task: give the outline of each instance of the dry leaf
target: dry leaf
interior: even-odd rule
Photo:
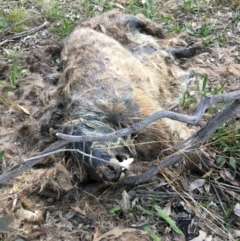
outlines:
[[[13,214],[10,214],[0,217],[0,232],[7,232],[12,231],[18,228],[18,223]]]
[[[18,199],[16,194],[12,202],[12,211],[15,209]]]
[[[93,240],[97,239],[99,232],[99,231],[98,227],[95,227],[94,232]]]
[[[15,102],[13,101],[11,101],[11,105],[18,110],[23,111],[25,114],[30,115],[30,113],[26,108],[21,106]]]
[[[42,213],[42,211],[38,210],[34,212],[28,210],[23,208],[19,208],[16,212],[16,214],[18,221],[21,221],[26,220],[30,222],[31,221],[38,221],[42,219],[43,218]]]
[[[182,201],[178,203],[181,204],[181,205],[185,211],[189,214],[193,213],[192,212],[191,206],[186,203]]]
[[[237,203],[234,208],[234,212],[236,216],[237,215],[239,218],[240,216],[240,204],[238,203]]]
[[[67,218],[65,219],[68,219],[73,218],[76,214],[76,212],[72,209],[70,209],[68,213],[67,213],[65,217]]]
[[[212,241],[213,240],[212,235],[210,235],[207,237],[206,238],[204,241]]]
[[[124,190],[122,193],[122,199],[120,201],[120,205],[123,211],[124,212],[130,209],[131,207],[131,205],[128,193]]]
[[[231,191],[227,189],[224,190],[233,197],[233,198],[238,200],[239,202],[240,200],[240,195],[233,191]]]
[[[240,236],[240,230],[236,230],[232,229],[231,232],[232,236],[235,238],[239,238]]]
[[[125,10],[125,9],[121,4],[112,2],[109,2],[109,5],[113,7],[118,8],[121,10]]]
[[[172,201],[171,201],[167,203],[163,209],[168,215],[170,215],[172,210],[171,208],[172,204]]]
[[[205,173],[202,177],[205,179],[206,179],[206,178],[211,176],[213,171],[211,168],[209,171]]]
[[[224,175],[226,179],[224,180],[230,182],[234,180],[234,178],[229,170],[225,169],[223,169],[222,172],[224,172]]]
[[[207,235],[206,236],[206,232],[205,232],[201,230],[199,232],[199,236],[189,241],[204,241]]]
[[[137,235],[133,235],[138,238],[136,239],[125,239],[126,241],[129,240],[133,241],[134,240],[142,240],[140,239],[141,235],[147,234],[146,233],[146,232],[142,230],[131,228],[122,229],[117,227],[110,231],[102,235],[96,239],[92,240],[95,241],[103,241],[107,240],[108,237],[111,236],[111,239],[114,240],[114,238],[117,238],[121,236],[125,233],[128,233],[133,234],[138,233],[138,237]],[[121,240],[123,240],[122,238]]]
[[[84,216],[86,216],[85,210],[83,210],[76,206],[76,207],[71,206],[72,209],[76,212]]]
[[[68,220],[62,216],[62,212],[60,210],[59,215],[59,216],[64,227],[65,227],[70,231],[74,230],[73,229],[73,224]]]
[[[39,236],[46,233],[46,230],[42,230],[44,231],[38,231],[28,234],[28,238],[31,240],[34,240]],[[17,241],[16,239],[15,241]]]
[[[201,187],[202,187],[205,182],[205,179],[197,179],[195,180],[191,183],[189,187],[189,191],[192,191]]]

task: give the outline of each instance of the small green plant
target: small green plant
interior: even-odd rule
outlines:
[[[83,5],[84,9],[87,14],[87,16],[92,17],[96,15],[100,12],[104,12],[112,9],[113,7],[114,9],[114,2],[109,1],[105,0],[98,1],[92,0],[86,0],[88,1],[84,1]]]
[[[6,50],[6,54],[4,56],[7,58],[12,60],[17,59],[22,55],[23,51],[22,49],[13,49],[9,50]]]
[[[224,92],[225,85],[227,84],[227,80],[225,80],[221,85],[219,88],[215,87],[214,88],[212,94],[214,95],[223,94]]]
[[[129,13],[132,14],[130,13],[134,14],[136,10],[136,6],[137,0],[131,0],[130,4],[126,7],[125,12],[127,13]]]
[[[12,10],[12,11],[8,13],[4,13],[5,17],[5,20],[11,28],[12,32],[19,32],[23,31],[26,26],[27,22],[26,20],[28,19],[29,15],[28,11],[25,8],[21,7],[17,7]]]
[[[62,35],[63,36],[67,36],[70,32],[71,30],[69,22],[65,19],[64,19],[61,25]]]
[[[228,162],[230,167],[231,167],[236,171],[240,171],[240,157],[239,153],[240,135],[240,131],[239,126],[236,125],[237,122],[235,120],[231,120],[230,122],[224,123],[212,137],[211,140],[211,146],[215,148],[213,149],[219,150],[221,154],[217,155],[217,164],[221,167],[224,163]]]
[[[136,208],[146,214],[150,216],[154,214],[156,214],[165,220],[170,226],[172,230],[181,235],[184,236],[183,232],[177,227],[175,221],[172,219],[170,217],[162,208],[155,204],[155,200],[154,202],[151,202],[151,210],[148,210],[143,207],[140,205],[136,205]]]
[[[200,12],[204,11],[203,7],[200,7],[200,5],[202,2],[203,1],[188,0],[186,1],[185,1],[181,4],[180,5],[183,9],[189,12]]]
[[[176,22],[173,16],[169,15],[162,15],[160,16],[159,16],[158,20],[161,24],[165,30],[166,31],[170,32],[174,32],[174,28],[176,24]]]
[[[84,9],[87,13],[90,13],[91,11],[91,5],[90,1],[84,1],[83,5]]]
[[[4,155],[4,151],[0,151],[0,161],[1,161]]]
[[[207,37],[208,38],[203,38],[202,40],[202,44],[205,46],[210,46],[208,47],[213,46],[217,43],[216,42],[215,38],[211,38]]]
[[[193,104],[197,103],[197,98],[190,94],[191,93],[186,92],[182,94],[179,94],[180,99],[181,101],[181,105],[185,108],[187,108]]]
[[[61,20],[61,24],[53,27],[51,30],[52,31],[55,33],[57,33],[59,36],[64,37],[68,36],[72,29],[75,24],[76,24],[77,18],[73,19],[75,18],[69,19],[71,18],[67,19],[65,18],[62,22]]]
[[[136,0],[132,0],[129,5],[125,8],[125,12],[131,14],[135,14],[140,13],[144,14],[147,18],[152,18],[154,14],[154,7],[153,5],[154,1],[152,0],[142,0],[141,2]]]
[[[10,73],[10,79],[11,85],[13,89],[17,89],[18,85],[17,84],[19,75],[18,77],[18,62],[15,58],[13,61],[13,69]]]
[[[184,236],[183,232],[178,228],[174,220],[170,218],[168,214],[160,207],[156,204],[157,196],[156,194],[152,199],[150,203],[150,210],[147,209],[140,205],[136,205],[135,208],[144,214],[149,215],[147,216],[157,215],[164,219],[170,226],[172,230],[181,235]],[[155,241],[159,241],[161,240],[157,235],[151,228],[149,225],[145,225],[141,228],[143,228],[143,230],[147,232],[151,238]],[[122,210],[121,207],[122,206],[116,205],[108,212],[113,213]],[[133,208],[132,211],[134,210]]]
[[[227,40],[227,35],[225,35],[222,31],[218,34],[217,38],[220,43],[225,43]]]
[[[10,100],[9,99],[8,92],[6,92],[4,97],[0,97],[0,104],[6,105],[10,105]],[[0,84],[0,85],[5,87],[9,87],[9,85],[5,86],[1,81]]]
[[[199,37],[204,36],[202,37],[209,35],[213,32],[214,26],[215,25],[211,23],[207,24],[205,24],[205,23],[201,25],[200,28],[197,29],[197,34]]]
[[[60,7],[60,2],[55,0],[53,0],[48,3],[50,4],[44,5],[43,6],[43,12],[45,16],[48,21],[52,21],[59,20],[63,18],[64,14]]]
[[[198,93],[193,92],[193,93],[187,91],[184,93],[179,95],[181,101],[181,105],[185,108],[187,108],[193,104],[197,103],[198,99],[198,98],[202,98],[207,95],[216,95],[221,94],[224,92],[224,88],[227,82],[227,80],[226,80],[222,83],[220,87],[214,87],[212,91],[207,88],[209,80],[207,74],[203,79],[202,81],[199,81],[198,76],[196,76],[196,82],[195,80],[196,86],[196,92]],[[219,110],[214,107],[211,107],[211,108],[212,113],[217,113],[218,111]],[[225,106],[223,104],[221,108]]]
[[[121,210],[121,206],[117,205],[115,206],[109,210],[109,213],[112,214],[116,212]]]
[[[3,10],[1,8],[0,11],[0,33],[4,30],[7,25],[6,18]]]
[[[196,86],[197,90],[201,95],[203,98],[207,93],[207,89],[206,89],[208,81],[208,76],[206,76],[208,75],[204,76],[202,83],[202,85],[201,87],[198,79],[196,76]]]
[[[19,70],[19,66],[17,59],[14,59],[13,62],[13,66],[12,71],[11,71],[9,76],[10,82],[10,84],[6,83],[7,82],[0,81],[0,85],[4,87],[10,87],[14,89],[17,89],[18,87],[18,82],[20,78],[29,73],[29,71],[28,69],[24,69],[20,71]],[[6,103],[7,98],[8,100],[7,96],[4,98],[0,98],[0,101],[4,103]]]
[[[177,227],[175,221],[169,217],[169,216],[162,208],[157,205],[153,205],[152,208],[156,211],[158,215],[164,219],[170,226],[173,231],[174,229],[174,233],[175,232],[183,236],[184,236],[183,232]]]
[[[154,232],[148,225],[144,225],[143,228],[143,230],[147,232],[149,236],[154,240],[152,241],[161,241],[161,240]]]
[[[191,35],[198,37],[205,37],[213,33],[213,32],[215,25],[212,23],[205,23],[200,26],[201,27],[196,28],[191,25],[193,24],[191,24],[187,26],[186,27],[186,32]]]
[[[144,7],[145,5],[146,13],[147,14],[145,14],[147,18],[151,18],[153,15],[153,8],[154,10],[153,5],[153,1],[151,0],[144,0],[143,2],[142,0]]]
[[[190,1],[185,1],[181,4],[182,8],[186,10],[187,11],[193,11],[195,7],[194,3],[192,2],[194,1],[192,1],[188,0]]]
[[[178,23],[174,22],[173,21],[172,26],[169,27],[168,32],[172,32],[170,33],[174,32],[178,34],[185,31],[186,29],[185,25],[180,24]]]

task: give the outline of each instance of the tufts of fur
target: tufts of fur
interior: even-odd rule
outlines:
[[[177,96],[181,87],[179,79],[187,73],[176,65],[174,58],[161,41],[163,37],[163,32],[160,26],[141,16],[135,16],[124,14],[118,11],[110,11],[80,24],[75,28],[66,41],[62,54],[63,71],[61,75],[57,92],[58,106],[64,114],[60,121],[64,127],[64,132],[76,135],[90,135],[100,133],[108,133],[129,126],[158,111],[169,108],[178,102]],[[114,140],[110,142],[76,143],[73,146],[91,155],[91,158],[77,154],[71,154],[75,161],[81,159],[81,163],[88,175],[92,178],[103,181],[117,181],[120,177],[122,169],[111,164],[133,156],[136,160],[152,160],[161,154],[162,150],[169,147],[177,141],[188,136],[189,131],[185,124],[167,119],[163,119],[153,123],[139,132],[134,134],[130,137]],[[108,163],[99,161],[100,158],[109,161]]]

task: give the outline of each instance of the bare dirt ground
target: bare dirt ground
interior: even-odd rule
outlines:
[[[182,163],[168,169],[160,175],[153,178],[149,183],[135,187],[120,187],[116,185],[83,195],[78,184],[73,182],[66,163],[62,155],[53,155],[46,158],[39,164],[6,183],[0,185],[0,240],[123,240],[240,240],[240,183],[239,122],[237,118],[230,121],[205,145],[215,160],[216,168],[206,174],[196,173],[190,167],[187,171]],[[170,46],[180,46],[203,45],[212,50],[189,59],[176,60],[183,69],[191,68],[195,73],[188,82],[186,92],[179,97],[179,105],[175,107],[174,111],[188,114],[193,113],[199,100],[206,94],[219,94],[232,91],[240,90],[240,16],[237,10],[240,4],[236,2],[206,1],[80,1],[62,1],[54,7],[64,15],[48,11],[52,1],[0,1],[3,12],[10,14],[16,8],[24,8],[31,14],[22,20],[25,25],[16,32],[11,26],[11,22],[1,28],[0,43],[0,151],[0,174],[27,158],[34,156],[52,143],[56,138],[49,139],[49,129],[42,125],[44,113],[53,105],[52,94],[56,88],[59,74],[61,70],[60,56],[65,37],[75,23],[114,8],[133,14],[141,12],[163,26],[166,32],[166,43]],[[173,231],[169,221],[164,220],[157,212],[154,206],[161,207],[178,225],[187,238]],[[211,108],[204,116],[198,128],[229,103],[222,103]],[[139,174],[155,163],[143,163]],[[1,11],[0,26],[5,16]]]

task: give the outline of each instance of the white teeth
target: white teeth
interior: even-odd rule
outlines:
[[[129,158],[125,160],[124,161],[119,163],[119,165],[126,169],[129,169],[130,168],[130,164],[135,160],[133,158]]]

